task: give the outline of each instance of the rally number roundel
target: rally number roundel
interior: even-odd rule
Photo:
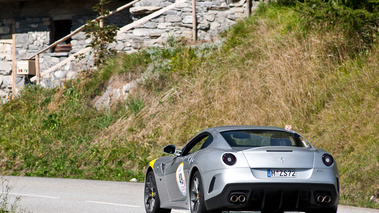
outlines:
[[[182,162],[178,167],[176,171],[176,179],[179,189],[183,195],[186,195],[186,182],[184,172],[184,163]]]

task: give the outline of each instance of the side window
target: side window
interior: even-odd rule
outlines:
[[[199,150],[207,147],[213,142],[213,138],[212,136],[207,134],[208,135],[204,135],[200,136],[196,139],[191,144],[188,148],[188,151],[187,148],[183,154],[184,155],[190,154],[195,152]]]
[[[306,139],[299,135],[295,135],[295,140],[297,147],[309,147],[309,144]]]

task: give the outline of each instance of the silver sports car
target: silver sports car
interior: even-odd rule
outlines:
[[[189,209],[195,213],[230,211],[251,211],[272,212],[295,211],[316,212],[336,212],[339,200],[339,177],[336,163],[331,155],[323,149],[314,148],[304,137],[294,131],[276,127],[254,126],[223,126],[204,130],[194,137],[180,151],[173,145],[169,145],[163,148],[164,153],[173,155],[159,158],[150,162],[146,171],[144,193],[145,208],[147,213],[164,213],[169,212],[173,209]]]

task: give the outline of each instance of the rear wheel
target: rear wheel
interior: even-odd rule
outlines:
[[[190,192],[190,207],[191,213],[206,213],[206,207],[204,201],[204,195],[202,186],[202,182],[201,177],[199,171],[196,171],[192,177],[191,179]]]
[[[160,201],[156,183],[153,171],[149,171],[146,176],[145,187],[144,193],[144,197],[145,209],[147,213],[170,213],[172,209],[161,209],[160,206]]]
[[[320,213],[318,212],[327,213],[337,213],[337,207],[332,207],[330,208],[326,208],[315,210],[310,211],[306,211],[306,213]]]
[[[191,213],[220,213],[223,211],[219,210],[207,210],[205,205],[204,198],[204,194],[203,189],[201,176],[199,172],[200,171],[196,171],[192,177],[191,179],[190,192],[190,207]]]

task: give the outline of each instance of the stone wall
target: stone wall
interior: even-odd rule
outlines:
[[[169,38],[186,37],[192,39],[192,0],[186,0],[177,7],[128,31],[117,34],[117,43],[112,44],[111,47],[119,51],[130,53],[137,51],[142,48],[164,45]],[[209,41],[216,37],[219,33],[229,29],[239,18],[246,16],[246,4],[245,0],[197,0],[196,4],[198,28],[198,39]],[[50,34],[52,21],[52,17],[46,16],[40,16],[42,17],[16,18],[16,60],[28,59],[44,48],[48,46],[51,42]],[[11,37],[13,19],[0,19],[0,103],[6,101],[11,92],[12,42]],[[129,10],[127,9],[108,18],[105,22],[122,27],[151,13],[174,3],[176,0],[142,0],[134,5]],[[79,61],[75,60],[70,63],[47,75],[43,76],[41,80],[41,85],[45,87],[53,87],[62,85],[62,80],[70,79],[75,77],[78,71],[89,68],[92,64],[89,54],[87,54],[85,60]],[[84,48],[90,43],[90,40],[85,38],[84,31],[72,37],[71,44],[73,49],[68,53],[55,53],[48,51],[40,55],[40,66],[41,72],[55,65],[66,58]],[[72,30],[76,29],[94,16],[90,14],[77,14],[72,16]],[[24,76],[18,75],[16,81],[18,90],[28,83],[29,76]],[[254,8],[258,2],[253,2]]]
[[[192,38],[193,15],[192,14],[192,0],[187,0],[177,7],[129,31],[120,34],[116,37],[119,42],[115,45],[115,49],[127,52],[132,52],[142,48],[154,46],[160,46],[167,41],[169,37],[183,37]],[[213,37],[226,30],[235,23],[238,18],[245,17],[246,6],[245,1],[235,0],[234,2],[231,0],[197,0],[196,5],[198,32],[198,39],[210,41]],[[151,12],[167,6],[173,3],[173,0],[143,0],[135,4],[131,12],[135,21]]]

